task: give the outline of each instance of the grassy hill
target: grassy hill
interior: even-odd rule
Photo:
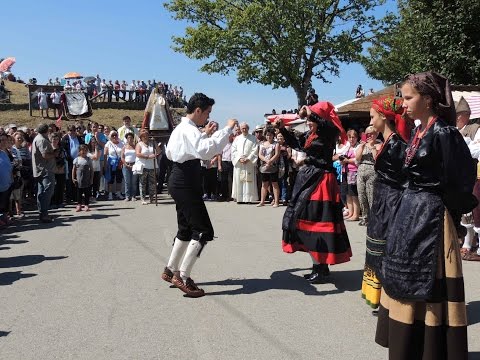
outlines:
[[[142,123],[144,110],[131,110],[109,109],[97,109],[93,111],[93,116],[87,120],[95,121],[101,124],[118,127],[123,125],[122,118],[126,115],[130,116],[134,125]],[[40,115],[40,111],[33,111],[33,116],[31,117],[28,110],[0,110],[0,127],[14,122],[18,127],[34,127],[43,122],[49,123],[55,121],[52,119],[43,119]],[[20,84],[15,82],[5,81],[5,86],[11,93],[11,102],[14,104],[28,104],[28,89],[24,84]],[[181,115],[182,110],[172,109],[174,116]],[[53,109],[49,112],[53,118]]]

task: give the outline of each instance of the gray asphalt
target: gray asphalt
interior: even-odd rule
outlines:
[[[284,209],[227,203],[207,203],[218,238],[206,247],[191,276],[209,295],[199,299],[184,298],[178,289],[172,289],[159,278],[167,260],[176,231],[175,207],[165,195],[157,206],[120,202],[98,202],[90,213],[75,213],[72,207],[56,212],[55,226],[38,224],[34,213],[21,221],[23,225],[1,232],[0,253],[0,359],[270,359],[387,359],[387,351],[374,343],[376,320],[360,296],[360,290],[364,257],[365,229],[355,224],[346,224],[354,254],[351,262],[332,267],[331,283],[310,286],[302,277],[310,265],[309,256],[303,253],[285,254],[281,251],[280,224]],[[466,293],[470,323],[469,330],[469,343],[472,359],[480,359],[480,263],[464,263]]]

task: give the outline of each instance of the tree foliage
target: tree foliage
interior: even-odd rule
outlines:
[[[292,87],[296,93],[299,105],[304,103],[305,96],[313,78],[328,82],[330,76],[338,76],[340,63],[358,60],[364,43],[373,32],[381,26],[382,22],[375,18],[371,11],[384,0],[196,0],[170,0],[165,5],[177,20],[185,20],[189,22],[184,35],[173,39],[175,50],[185,54],[190,58],[207,61],[200,69],[208,73],[227,74],[234,71],[239,82],[254,82],[279,88]]]
[[[365,56],[362,61],[369,75],[386,83],[391,83],[399,81],[407,74],[431,70],[439,72],[448,77],[452,83],[461,84],[480,84],[480,33],[479,29],[480,9],[480,1],[450,0],[398,0],[400,15],[395,24],[386,32],[379,32],[372,45],[368,50],[370,56]]]

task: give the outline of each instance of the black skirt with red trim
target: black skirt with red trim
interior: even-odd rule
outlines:
[[[308,252],[315,260],[322,264],[336,264],[348,262],[352,255],[351,249],[343,218],[342,210],[343,206],[340,199],[340,190],[334,174],[311,166],[305,166],[298,173],[290,203],[285,213],[282,224],[283,234],[282,247],[284,252],[291,253],[298,251]]]

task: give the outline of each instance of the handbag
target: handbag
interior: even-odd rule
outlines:
[[[120,169],[120,159],[117,157],[108,157],[108,162],[112,171],[116,171],[119,167]]]
[[[139,175],[143,174],[143,172],[144,164],[140,162],[136,161],[132,167],[132,171],[134,175]]]
[[[268,164],[264,161],[261,161],[261,164],[259,169],[261,173],[274,173],[278,172],[278,162],[274,164],[266,165]],[[269,159],[275,155],[275,147],[274,147],[272,152],[267,158]],[[262,150],[265,157],[266,150],[264,147],[263,150]]]
[[[263,173],[274,173],[278,172],[278,166],[277,164],[273,164],[267,165],[267,163],[266,162],[262,162],[262,164],[260,167],[260,172]]]
[[[107,160],[110,166],[112,171],[121,170],[122,168],[122,162],[120,157],[117,151],[117,148],[114,144],[114,149],[116,156],[117,157],[114,157],[108,156]]]

